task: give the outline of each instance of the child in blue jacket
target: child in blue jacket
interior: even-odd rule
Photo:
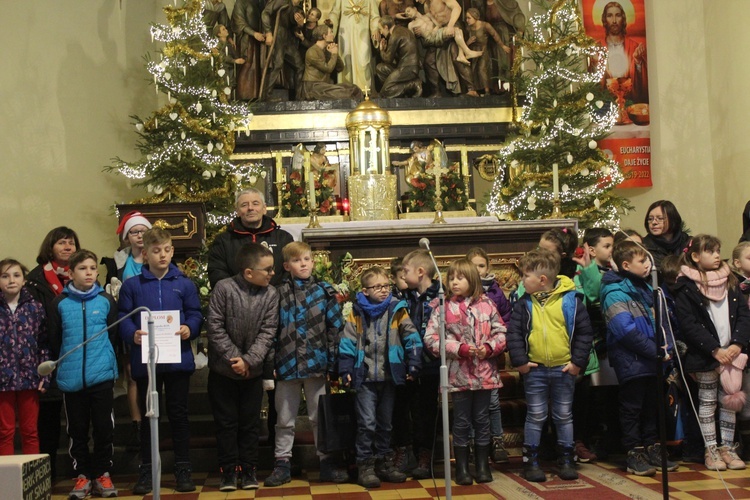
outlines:
[[[357,298],[347,319],[339,348],[339,372],[344,384],[357,389],[355,408],[358,428],[356,443],[356,453],[358,468],[358,483],[367,488],[379,487],[381,481],[392,482],[404,482],[407,476],[393,466],[390,446],[395,387],[417,376],[421,365],[422,342],[409,316],[405,301],[393,298],[388,275],[383,268],[375,266],[366,270],[361,276],[362,292],[357,293]]]
[[[117,309],[112,297],[106,293],[98,283],[98,258],[93,252],[81,249],[69,258],[70,279],[63,292],[54,299],[49,320],[50,331],[56,331],[61,339],[60,359],[57,369],[57,384],[63,393],[68,433],[70,440],[69,451],[77,477],[69,497],[82,499],[91,494],[103,497],[118,496],[109,474],[112,466],[114,422],[112,415],[113,407],[113,388],[118,375],[114,344],[117,333],[115,328],[109,328],[109,337],[105,334],[95,338],[96,334],[106,330],[117,318]],[[93,456],[89,451],[89,430],[91,426],[94,445]],[[87,345],[80,347],[81,343],[91,340]]]
[[[199,337],[203,319],[197,288],[171,261],[174,251],[170,234],[162,228],[151,228],[143,236],[145,264],[140,274],[123,282],[119,297],[120,318],[142,306],[148,307],[152,312],[163,311],[180,311],[179,328],[181,359],[178,363],[157,363],[156,368],[156,388],[159,395],[166,389],[166,407],[171,429],[175,456],[176,491],[183,492],[195,491],[195,486],[191,477],[191,467],[189,457],[189,443],[188,398],[190,377],[196,369],[190,340]],[[120,328],[122,339],[130,348],[131,373],[138,386],[138,395],[142,421],[146,421],[148,386],[147,363],[142,362],[142,345],[148,343],[147,331],[142,328],[141,315],[137,314],[125,319]],[[152,491],[151,477],[150,425],[142,425],[140,434],[141,440],[141,464],[138,479],[133,489],[135,495],[144,495]]]

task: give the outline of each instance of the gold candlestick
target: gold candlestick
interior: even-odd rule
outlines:
[[[323,227],[319,224],[318,217],[318,210],[316,206],[315,208],[311,208],[310,213],[310,217],[309,222],[306,228],[319,228]]]
[[[553,210],[551,216],[552,219],[562,219],[563,217],[559,196],[555,196],[553,200]]]

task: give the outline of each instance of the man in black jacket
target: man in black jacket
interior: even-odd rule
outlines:
[[[242,245],[253,242],[262,244],[270,249],[274,255],[274,269],[275,273],[271,280],[271,285],[278,285],[281,281],[283,273],[283,260],[281,256],[281,250],[287,244],[293,241],[292,235],[281,229],[274,220],[266,215],[267,209],[263,192],[256,189],[250,188],[237,193],[235,204],[237,215],[227,226],[225,231],[219,234],[215,239],[210,248],[208,258],[208,275],[212,289],[220,279],[232,277],[240,271],[235,262],[237,253]]]

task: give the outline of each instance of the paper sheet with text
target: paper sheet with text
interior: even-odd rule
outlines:
[[[181,362],[181,338],[177,333],[180,327],[180,311],[176,310],[168,311],[153,311],[151,313],[154,323],[154,332],[157,351],[157,364],[173,363],[177,363]],[[142,337],[142,362],[147,364],[149,356],[149,347],[148,336]],[[141,314],[141,329],[148,333],[148,323],[149,313],[144,311]]]

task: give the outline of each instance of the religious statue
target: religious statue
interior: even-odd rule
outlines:
[[[293,73],[293,89],[290,89],[290,98],[294,99],[301,83],[304,69],[304,61],[295,42],[294,31],[304,24],[305,16],[296,8],[302,0],[270,0],[266,5],[261,14],[261,20],[262,28],[265,34],[265,44],[268,48],[270,53],[263,71],[265,78],[261,78],[262,84],[262,97],[267,100],[286,63]]]
[[[260,15],[261,11],[259,0],[236,0],[232,13],[232,30],[236,34],[239,47],[238,55],[245,61],[238,71],[237,78],[236,98],[244,100],[256,99],[259,95],[262,68],[261,57],[261,43],[265,40],[260,30]]]
[[[229,37],[229,33],[226,27],[221,24],[216,24],[212,31],[219,41],[217,46],[221,59],[223,68],[228,79],[228,83],[232,86],[236,85],[235,76],[235,65],[242,65],[246,62],[244,58],[238,57],[235,42]]]
[[[481,16],[477,8],[469,8],[466,14],[466,22],[470,36],[467,42],[473,48],[481,52],[481,56],[471,62],[472,70],[475,86],[479,89],[484,89],[484,95],[490,94],[491,80],[491,55],[488,49],[489,38],[492,38],[495,42],[506,54],[510,54],[511,48],[504,44],[502,40],[490,23],[481,20]]]
[[[422,86],[419,74],[418,46],[414,34],[407,28],[397,25],[391,16],[382,16],[378,22],[380,38],[379,49],[382,62],[376,66],[376,72],[378,79],[382,84],[379,92],[381,97],[388,98],[399,97],[408,94],[415,97],[422,96]],[[413,6],[406,9],[414,10]]]
[[[208,31],[211,32],[217,24],[221,24],[228,28],[230,21],[226,6],[223,2],[223,0],[204,0],[203,5],[203,20],[206,25]]]
[[[304,25],[295,30],[294,33],[295,37],[299,40],[299,46],[301,55],[304,58],[308,49],[314,45],[316,40],[313,37],[313,30],[319,25],[318,23],[321,17],[321,10],[313,6],[308,12],[306,16]]]
[[[409,22],[408,18],[403,17],[406,8],[415,6],[414,0],[381,0],[379,6],[380,17],[391,16],[397,25],[407,26]]]
[[[437,28],[437,24],[430,14],[421,14],[415,7],[409,7],[405,9],[404,17],[411,20],[408,25],[408,29],[414,32],[419,32],[422,36],[427,37]],[[455,30],[454,35],[454,39],[459,49],[456,61],[465,64],[470,64],[469,59],[477,58],[482,55],[482,51],[471,50],[467,45],[465,41],[461,30]]]
[[[397,167],[405,167],[405,178],[408,183],[411,183],[411,180],[424,172],[428,162],[428,151],[421,141],[411,141],[410,148],[412,155],[407,160],[399,161],[392,161],[391,164]]]
[[[319,179],[320,184],[328,188],[335,189],[338,183],[337,174],[337,165],[331,165],[326,155],[326,145],[323,143],[317,143],[314,148],[312,153],[310,156],[310,162],[311,170]]]
[[[305,70],[299,90],[299,99],[304,100],[339,99],[353,98],[362,99],[362,92],[356,85],[344,83],[334,84],[331,77],[332,71],[341,71],[344,65],[339,53],[338,45],[333,42],[333,32],[328,25],[323,24],[315,28],[312,35],[316,43],[307,50],[305,57]]]
[[[440,79],[444,82],[447,90],[454,95],[464,93],[468,96],[479,97],[475,89],[470,67],[465,64],[457,63],[458,53],[458,46],[454,39],[456,31],[461,29],[459,21],[462,9],[457,0],[416,0],[425,5],[425,12],[429,13],[440,29],[434,30],[427,35],[422,34],[420,29],[415,29],[416,34],[422,38],[425,50],[423,63],[426,79],[433,91],[428,97],[436,97],[440,95]]]
[[[511,47],[514,35],[522,33],[526,23],[526,17],[519,7],[517,0],[471,0],[471,6],[479,11],[480,19],[490,24],[499,37],[503,44],[490,44],[492,71],[493,76],[497,76],[502,82],[511,80],[512,51],[506,51],[502,46]]]
[[[379,13],[377,0],[336,0],[328,17],[333,23],[334,35],[338,37],[338,43],[341,49],[341,57],[344,63],[344,69],[339,75],[339,82],[354,84],[362,89],[373,87],[373,72],[371,39],[378,39],[377,29],[372,22],[377,18]]]

